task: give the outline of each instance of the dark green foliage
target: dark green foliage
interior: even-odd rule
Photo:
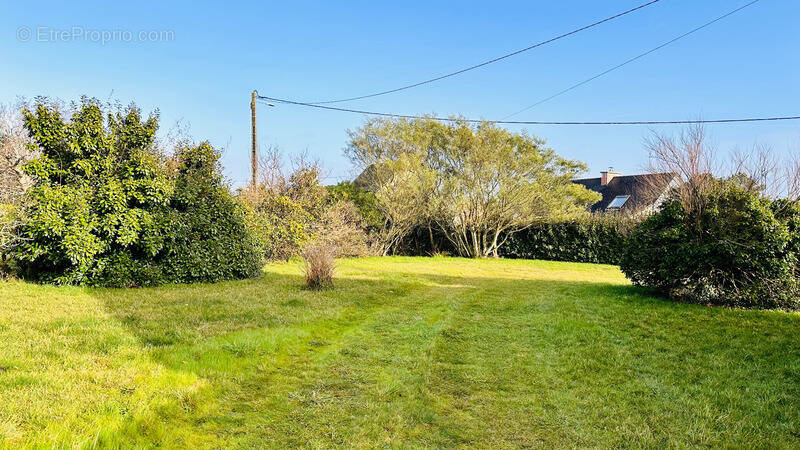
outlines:
[[[517,259],[534,259],[607,264],[618,264],[627,234],[632,226],[636,223],[635,219],[619,216],[605,215],[607,216],[591,216],[584,219],[566,222],[539,222],[522,231],[513,234],[499,250],[499,257]],[[395,254],[414,256],[422,256],[436,254],[456,254],[455,248],[437,228],[422,226],[414,229],[396,246]]]
[[[500,251],[500,256],[510,258],[538,259],[564,261],[610,264],[618,264],[621,252],[624,245],[626,232],[629,226],[628,219],[609,217],[592,217],[587,219],[567,222],[544,222],[534,224],[527,229],[512,235]]]
[[[776,219],[785,225],[789,233],[789,242],[787,251],[793,253],[800,261],[800,203],[784,199],[779,199],[771,202],[771,209]]]
[[[731,182],[719,182],[717,186],[704,195],[702,208],[688,212],[677,198],[665,202],[658,213],[645,220],[629,237],[621,262],[621,268],[634,283],[651,287],[675,299],[697,303],[746,307],[795,309],[798,305],[797,288],[798,212],[797,205],[784,201],[772,202],[758,193]]]
[[[260,273],[261,261],[257,248],[246,227],[244,212],[229,191],[223,184],[218,165],[219,154],[207,142],[195,147],[183,148],[177,155],[178,171],[175,182],[175,190],[165,222],[168,226],[165,234],[164,248],[158,258],[166,279],[175,282],[217,281],[253,277]]]
[[[391,254],[395,255],[416,256],[451,255],[457,255],[457,249],[437,227],[433,225],[430,226],[425,225],[415,227],[408,232],[391,250]]]
[[[24,241],[11,253],[12,265],[18,274],[33,280],[63,284],[138,286],[168,282],[207,281],[253,275],[258,264],[246,252],[248,238],[233,200],[222,185],[218,173],[216,152],[206,144],[185,151],[177,156],[179,169],[174,177],[153,143],[159,120],[156,114],[142,120],[140,111],[134,107],[106,115],[97,101],[84,99],[67,121],[57,108],[40,101],[33,110],[23,110],[25,125],[32,139],[41,151],[41,156],[25,165],[25,170],[36,183],[27,193],[25,219],[19,231]],[[180,251],[189,252],[182,260],[174,255]],[[244,252],[234,258],[227,252]],[[235,260],[239,266],[227,267]]]

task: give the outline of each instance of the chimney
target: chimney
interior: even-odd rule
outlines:
[[[614,171],[612,166],[606,171],[601,171],[601,185],[606,186],[614,177],[623,175],[622,174],[622,173]]]

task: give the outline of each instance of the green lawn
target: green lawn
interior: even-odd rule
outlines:
[[[7,447],[145,447],[159,444],[169,447],[477,446],[481,447],[654,446],[800,447],[800,314],[731,310],[673,303],[650,297],[628,284],[616,267],[555,262],[434,258],[375,258],[340,261],[334,290],[320,292],[302,290],[299,263],[268,266],[263,278],[247,281],[133,290],[98,290],[38,286],[16,282],[0,283],[0,441]]]

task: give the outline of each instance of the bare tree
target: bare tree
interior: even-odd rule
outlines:
[[[33,149],[27,132],[24,127],[18,108],[13,108],[7,105],[0,105],[0,202],[7,203],[14,201],[33,184],[33,180],[22,171],[22,165],[34,158],[37,152]]]
[[[800,201],[800,144],[789,147],[788,152],[782,156],[776,155],[771,147],[759,145],[754,147],[755,156],[745,160],[740,171],[757,180],[764,188],[764,194],[774,198],[784,198],[794,202]]]
[[[786,198],[793,201],[800,201],[800,149],[795,149],[790,155],[784,166],[784,174],[786,190]]]
[[[5,254],[23,241],[19,233],[19,228],[23,221],[23,210],[21,206],[22,194],[33,184],[33,180],[22,171],[22,166],[36,156],[37,152],[33,148],[19,113],[20,108],[13,108],[7,105],[0,105],[0,274],[7,272],[5,265],[6,260]]]
[[[286,182],[287,176],[285,170],[284,158],[280,148],[274,145],[270,145],[261,151],[258,163],[259,169],[259,184],[268,189],[274,190],[278,192],[283,192],[286,188]]]
[[[685,210],[698,219],[705,209],[706,195],[719,179],[726,179],[737,184],[743,188],[773,199],[782,198],[794,201],[800,200],[800,147],[796,147],[786,155],[777,155],[770,146],[758,143],[746,150],[737,149],[732,151],[727,162],[717,157],[717,151],[708,143],[703,125],[694,125],[675,137],[655,133],[645,142],[650,154],[649,173],[663,175],[667,177],[675,175],[681,181],[674,188],[673,192]],[[657,176],[650,181],[651,195],[662,195],[664,186]]]
[[[190,146],[194,144],[190,131],[188,123],[182,119],[178,119],[173,124],[166,132],[163,136],[159,136],[156,138],[154,146],[164,155],[169,155],[173,153],[178,149]]]
[[[675,137],[654,133],[645,143],[649,153],[649,170],[651,174],[676,175],[680,181],[674,189],[678,199],[686,211],[695,212],[698,218],[706,206],[706,195],[713,186],[714,174],[719,172],[720,166],[716,158],[716,151],[707,141],[704,127],[700,124],[691,126]],[[657,195],[657,188],[654,183],[651,195]]]
[[[737,177],[742,187],[752,191],[761,193],[773,198],[781,197],[784,192],[782,187],[784,175],[781,165],[781,160],[776,156],[771,147],[761,144],[756,144],[748,151],[734,150],[731,155],[731,164],[730,177]]]

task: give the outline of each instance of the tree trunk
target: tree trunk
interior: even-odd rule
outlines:
[[[498,256],[498,250],[499,246],[498,243],[498,239],[500,232],[499,230],[496,230],[494,234],[494,235],[490,249],[491,249],[491,253],[492,257],[497,258]]]
[[[432,232],[432,228],[430,223],[428,223],[428,229],[432,252],[434,253],[438,253],[439,251],[434,239],[433,233]]]
[[[470,255],[474,258],[480,258],[482,255],[482,248],[481,250],[478,234],[477,232],[473,230],[471,234],[472,234],[472,255]]]

